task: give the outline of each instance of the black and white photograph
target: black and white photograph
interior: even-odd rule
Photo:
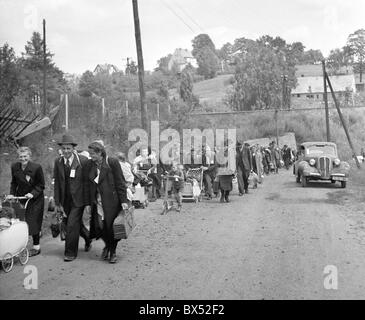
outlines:
[[[272,300],[364,300],[365,291],[365,0],[108,0],[0,0],[0,300],[123,300],[135,303],[131,309],[136,319],[212,316],[223,317],[231,312],[224,301]]]

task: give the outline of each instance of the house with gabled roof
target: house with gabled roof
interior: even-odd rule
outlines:
[[[175,65],[178,69],[179,73],[180,72],[190,63],[193,67],[197,67],[197,63],[191,52],[188,50],[179,48],[175,50],[175,51],[172,55],[168,63],[168,70],[172,70],[173,66]]]
[[[323,76],[309,76],[305,77],[297,77],[297,85],[291,92],[292,99],[301,98],[315,99],[319,100],[323,100],[324,88]],[[352,73],[351,75],[347,75],[329,76],[330,81],[332,85],[334,92],[339,96],[347,94],[353,95],[356,91],[355,77]],[[328,87],[329,97],[330,95],[330,91]]]
[[[98,64],[95,68],[93,72],[94,74],[106,72],[110,75],[119,71],[117,67],[115,65],[106,63],[104,64]]]

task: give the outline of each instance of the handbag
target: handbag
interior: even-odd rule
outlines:
[[[113,225],[114,237],[115,240],[127,239],[132,231],[136,225],[134,218],[134,206],[131,206],[131,207],[125,210],[121,210],[118,215],[114,221]]]

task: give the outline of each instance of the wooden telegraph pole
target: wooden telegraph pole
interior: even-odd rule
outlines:
[[[361,167],[351,140],[346,124],[341,111],[336,97],[331,83],[327,73],[325,73],[325,75],[327,82],[332,94],[332,97],[333,99],[337,110],[343,127],[345,131],[346,136],[348,140],[350,148],[351,148],[353,157],[354,158],[358,168],[360,169]]]
[[[325,112],[326,126],[326,130],[327,142],[330,142],[331,140],[330,132],[329,119],[328,99],[327,91],[326,74],[325,60],[322,60],[323,77],[324,85],[324,92],[323,97],[325,105]]]
[[[141,113],[141,124],[143,129],[148,130],[147,107],[146,103],[146,99],[144,85],[144,68],[142,48],[140,26],[138,10],[138,4],[137,0],[132,0],[134,17],[135,34],[137,51],[138,67],[139,89],[140,93]]]
[[[44,18],[43,21],[43,96],[42,111],[43,115],[46,115],[47,111],[47,99],[46,80],[46,62],[47,64],[46,55],[46,22]]]

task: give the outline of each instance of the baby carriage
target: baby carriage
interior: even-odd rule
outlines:
[[[147,176],[147,170],[138,170],[138,172],[134,174],[135,179],[134,186],[134,190],[132,203],[135,208],[143,208],[143,209],[147,207],[149,203],[148,198],[148,188],[152,185],[152,181],[149,180]]]
[[[196,203],[202,200],[203,178],[203,171],[205,171],[201,168],[189,168],[186,174],[186,182],[184,183],[184,187],[182,193],[182,201],[195,201]]]
[[[19,200],[26,199],[25,197],[16,197],[10,202],[5,203],[9,206],[0,207],[1,216],[0,221],[0,259],[2,268],[5,272],[9,272],[12,270],[14,262],[14,257],[17,257],[22,265],[24,265],[28,262],[29,254],[27,247],[29,231],[27,223],[14,217],[24,217],[24,212],[26,208],[26,202],[25,206],[15,206],[17,209],[11,207],[15,204],[19,204]]]

